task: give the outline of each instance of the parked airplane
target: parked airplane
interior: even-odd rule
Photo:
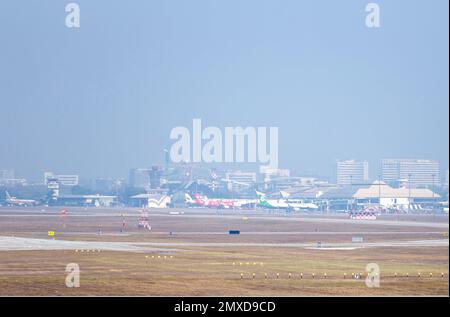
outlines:
[[[24,199],[19,199],[15,197],[13,197],[7,192],[9,191],[5,191],[5,195],[6,197],[5,201],[7,205],[14,206],[34,206],[39,204],[40,203],[36,200]]]
[[[295,200],[289,199],[290,194],[286,192],[282,191],[280,191],[281,195],[286,201],[290,208],[296,211],[305,210],[318,210],[319,206],[317,204],[304,202],[301,200]]]
[[[258,202],[254,199],[229,199],[213,198],[209,198],[206,196],[202,196],[198,193],[194,195],[196,199],[193,199],[190,195],[185,193],[186,203],[192,206],[211,208],[222,208],[226,209],[235,208],[240,208],[251,207]]]
[[[262,207],[272,209],[282,209],[299,211],[302,210],[318,210],[318,205],[311,203],[305,203],[299,200],[292,200],[288,199],[289,194],[285,192],[281,192],[282,198],[278,199],[266,199],[265,194],[257,191],[258,200],[258,204]]]
[[[266,195],[263,193],[257,191],[258,201],[258,205],[264,208],[273,209],[289,209],[289,206],[285,200],[286,199],[266,199]]]
[[[193,199],[190,195],[186,193],[186,201],[193,206],[211,208],[219,208],[221,207],[226,208],[227,205],[228,207],[228,202],[226,202],[222,203],[217,200],[211,200],[206,197],[203,197],[199,194],[198,193],[194,195],[195,199]]]

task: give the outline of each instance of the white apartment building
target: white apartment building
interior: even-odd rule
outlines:
[[[423,187],[440,186],[440,173],[439,162],[432,160],[410,159],[383,159],[381,163],[381,168],[382,180],[386,182],[396,182],[407,183],[414,187]]]
[[[337,160],[337,184],[342,185],[363,184],[369,182],[369,164],[367,161],[345,160]]]

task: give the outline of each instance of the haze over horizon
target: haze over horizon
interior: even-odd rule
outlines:
[[[279,127],[279,167],[310,175],[333,176],[336,159],[368,159],[372,178],[378,168],[379,160],[385,158],[418,158],[439,160],[442,170],[448,169],[449,154],[448,37],[448,1],[375,1],[381,6],[381,28],[369,29],[364,25],[366,1],[297,0],[163,1],[75,1],[81,7],[81,28],[72,30],[65,26],[65,5],[72,1],[18,0],[0,2],[0,135],[0,169],[13,168],[20,175],[35,181],[42,179],[44,171],[51,170],[57,173],[76,173],[84,177],[126,177],[129,169],[164,163],[163,149],[171,146],[169,134],[173,127],[184,126],[192,130],[192,119],[201,117],[203,126],[232,127]]]

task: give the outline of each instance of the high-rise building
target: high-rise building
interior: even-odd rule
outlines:
[[[230,172],[226,173],[226,180],[228,184],[227,185],[229,191],[237,191],[250,188],[253,186],[256,181],[256,173],[252,172],[232,171],[234,172]]]
[[[448,190],[449,188],[449,169],[447,169],[445,173],[445,175],[443,187]]]
[[[116,191],[123,185],[124,181],[123,179],[107,178],[96,178],[90,181],[92,190],[93,190],[97,192],[109,192]]]
[[[79,176],[77,175],[56,175],[52,172],[45,172],[44,175],[44,184],[45,182],[46,186],[51,178],[53,182],[56,179],[59,184],[65,186],[77,186],[79,183]]]
[[[152,166],[150,171],[149,174],[150,187],[151,189],[155,189],[160,188],[161,184],[161,179],[162,173],[163,171],[161,167],[157,166]]]
[[[440,182],[439,162],[432,160],[404,159],[383,159],[381,163],[381,174],[383,181],[388,182],[386,183],[406,182],[415,187],[422,187],[439,186]]]
[[[134,168],[136,169],[131,169],[129,172],[129,184],[134,187],[143,188],[148,188],[150,185],[150,174],[151,170],[147,168]]]
[[[338,160],[337,163],[337,183],[340,185],[346,185],[367,183],[369,180],[369,165],[367,161],[345,160],[342,161]]]
[[[271,168],[264,166],[260,168],[260,173],[263,177],[264,186],[264,190],[282,190],[290,187],[297,183],[290,176],[290,170],[288,169]]]
[[[13,179],[15,178],[15,174],[14,170],[0,170],[0,180],[4,180]]]
[[[2,185],[13,186],[21,184],[23,185],[26,184],[26,179],[20,178],[16,178],[15,171],[13,170],[7,169],[3,169],[5,170],[0,170],[0,184]]]
[[[264,167],[260,167],[260,173],[263,174],[265,178],[269,177],[289,177],[290,175],[290,170],[288,169],[271,168],[266,166],[262,166]]]

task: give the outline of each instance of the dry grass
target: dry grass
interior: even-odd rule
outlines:
[[[0,295],[133,295],[252,296],[379,295],[383,296],[406,295],[448,295],[449,280],[448,276],[449,264],[448,247],[371,248],[350,250],[311,250],[300,248],[254,247],[175,247],[183,251],[170,253],[173,257],[155,254],[116,252],[85,253],[70,251],[0,251]],[[153,232],[141,232],[135,227],[137,220],[137,212],[128,211],[126,235],[117,235],[121,226],[122,218],[119,211],[111,211],[112,215],[77,217],[69,215],[64,221],[58,214],[56,209],[28,219],[4,214],[1,219],[0,235],[13,235],[22,237],[45,238],[48,230],[55,230],[57,239],[95,241],[176,242],[263,242],[294,243],[321,241],[325,242],[349,242],[352,235],[306,235],[298,232],[349,231],[362,231],[365,241],[384,241],[388,240],[442,238],[442,230],[418,227],[372,226],[357,224],[338,224],[251,219],[198,218],[151,216]],[[377,263],[381,270],[381,288],[367,288],[363,280],[350,279],[352,273],[364,273],[367,263]],[[168,234],[168,232],[216,231],[225,232],[231,229],[239,229],[243,232],[262,231],[274,231],[293,232],[287,235],[243,235],[232,237],[226,235]],[[81,288],[67,288],[65,284],[65,268],[68,263],[77,263],[81,270]],[[105,235],[99,236],[95,234],[100,225]],[[369,235],[375,231],[389,232],[382,235]],[[398,234],[410,230],[412,234]]]
[[[370,250],[332,251],[278,249],[261,251],[261,249],[239,248],[239,250],[219,250],[202,249],[177,253],[172,257],[160,255],[160,257],[137,253],[113,252],[104,252],[89,254],[82,254],[71,251],[25,251],[3,252],[0,261],[0,295],[158,295],[275,296],[351,295],[448,295],[448,248],[433,248],[405,253],[393,248],[368,252]],[[351,273],[364,273],[365,265],[371,262],[378,263],[381,269],[381,288],[367,288],[363,280],[351,280]],[[81,271],[81,288],[66,288],[65,283],[65,265],[73,262],[79,264]],[[422,278],[417,277],[418,272],[422,272]],[[440,277],[442,272],[446,272],[444,278]],[[434,277],[428,276],[431,271]],[[315,273],[314,280],[311,273]]]

